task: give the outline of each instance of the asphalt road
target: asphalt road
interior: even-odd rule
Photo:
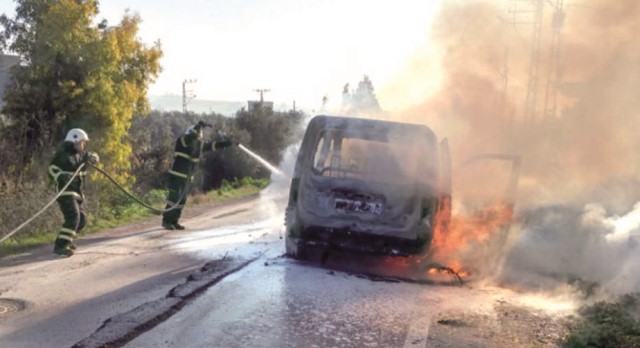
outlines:
[[[283,257],[284,245],[281,233],[283,195],[269,191],[260,197],[216,206],[202,206],[190,209],[184,220],[188,231],[166,231],[159,228],[159,218],[103,232],[79,240],[79,253],[70,258],[55,258],[48,247],[30,253],[0,260],[0,310],[0,347],[88,347],[111,346],[144,347],[508,347],[516,346],[535,347],[553,346],[564,333],[564,318],[573,308],[571,302],[550,298],[543,294],[524,293],[476,282],[458,286],[440,286],[384,281],[354,273],[333,270]]]
[[[68,347],[90,335],[108,319],[143,304],[165,296],[176,285],[184,282],[188,276],[199,269],[209,260],[233,251],[232,244],[248,244],[253,238],[250,232],[242,235],[212,236],[206,243],[212,243],[217,237],[224,240],[218,254],[195,252],[190,249],[191,243],[199,243],[197,235],[205,227],[214,228],[227,224],[235,224],[239,221],[250,221],[256,214],[248,214],[249,209],[260,201],[257,197],[222,205],[199,206],[186,212],[185,224],[189,227],[190,231],[166,231],[160,227],[160,217],[151,218],[143,222],[105,231],[80,238],[77,242],[79,248],[76,254],[69,258],[61,258],[53,255],[51,246],[40,248],[28,253],[0,259],[0,347]]]

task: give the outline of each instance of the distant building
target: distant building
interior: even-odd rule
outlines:
[[[10,76],[9,72],[10,68],[18,64],[19,64],[20,60],[19,56],[9,55],[0,55],[0,108],[4,103],[4,91],[10,80]]]

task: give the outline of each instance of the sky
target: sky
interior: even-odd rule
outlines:
[[[280,104],[292,105],[294,100],[299,108],[318,109],[325,94],[329,99],[329,106],[340,106],[342,87],[348,82],[354,88],[366,73],[372,80],[382,104],[390,108],[403,107],[411,103],[411,93],[397,93],[396,80],[411,62],[411,56],[428,44],[430,26],[439,6],[440,0],[427,1],[423,0],[377,1],[355,0],[342,1],[332,0],[250,0],[232,1],[210,0],[102,0],[98,19],[104,18],[113,24],[119,22],[126,10],[139,14],[142,19],[139,36],[142,41],[150,45],[160,39],[164,53],[162,60],[163,71],[150,89],[150,95],[182,95],[182,81],[195,78],[196,83],[190,85],[198,99],[233,101],[243,101],[260,97],[254,89],[269,89],[264,98]],[[5,13],[13,13],[16,4],[11,0],[0,0],[0,9]],[[385,101],[384,90],[390,90],[389,97]]]

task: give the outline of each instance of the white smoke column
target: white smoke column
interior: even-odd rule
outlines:
[[[616,246],[620,253],[612,256],[621,257],[617,271],[606,285],[607,289],[613,289],[619,293],[625,293],[635,291],[640,291],[640,280],[638,276],[640,273],[640,255],[638,252],[638,244],[640,236],[640,202],[634,206],[632,211],[625,215],[620,217],[615,216],[606,219],[604,223],[613,226],[613,231],[606,235],[606,240],[612,245]]]
[[[640,232],[640,201],[628,213],[621,216],[608,216],[604,207],[598,204],[587,204],[580,210],[565,206],[550,206],[537,209],[526,214],[520,228],[520,235],[507,259],[501,280],[510,284],[519,284],[528,287],[536,286],[549,289],[553,287],[562,286],[573,279],[578,279],[598,283],[603,293],[617,295],[640,290],[640,280],[637,275],[640,271],[640,256],[639,252]]]
[[[607,241],[612,242],[620,242],[625,241],[631,238],[637,237],[638,228],[640,225],[640,202],[636,203],[632,211],[626,215],[620,217],[616,216],[605,219],[605,223],[613,226],[613,232],[606,236]]]

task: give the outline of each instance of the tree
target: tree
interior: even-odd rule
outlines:
[[[148,86],[157,76],[161,69],[159,62],[162,52],[159,42],[148,48],[136,38],[141,17],[126,13],[118,25],[108,26],[105,20],[96,25],[94,20],[99,12],[97,0],[18,0],[15,18],[0,15],[0,49],[18,54],[22,60],[22,64],[12,69],[12,82],[5,92],[5,105],[2,111],[8,118],[10,126],[4,131],[17,146],[21,156],[14,165],[18,174],[27,168],[37,154],[62,139],[68,128],[79,127],[86,129],[92,139],[92,147],[100,149],[100,154],[111,171],[119,174],[121,180],[127,178],[131,148],[127,140],[128,131],[134,114],[148,112],[146,95]]]
[[[294,142],[296,137],[300,136],[297,130],[298,129],[303,117],[302,113],[296,111],[280,112],[265,108],[258,108],[250,111],[243,109],[237,112],[235,118],[237,127],[248,132],[251,137],[248,147],[269,162],[275,165],[279,164],[282,159],[285,148]],[[268,177],[268,170],[261,168],[262,174]]]
[[[233,119],[227,118],[219,114],[212,113],[197,115],[193,113],[152,111],[149,115],[143,117],[137,114],[134,118],[129,133],[133,144],[132,173],[136,179],[136,187],[144,191],[156,188],[164,188],[169,175],[167,173],[171,166],[175,157],[175,144],[177,139],[184,134],[186,129],[200,121],[204,121],[215,126],[211,128],[204,128],[203,141],[216,141],[218,132],[229,133],[235,141],[245,140],[237,136],[232,128]],[[207,167],[205,171],[199,170],[194,171],[195,179],[192,188],[210,189],[216,185],[208,183],[211,175],[225,175],[219,165]],[[200,167],[205,167],[206,160],[200,162]],[[205,152],[205,159],[209,157],[210,152]],[[227,177],[220,177],[218,181],[218,187],[220,181]],[[204,176],[204,181],[199,179]],[[223,164],[228,167],[227,163]]]
[[[367,75],[365,75],[362,81],[360,81],[356,89],[352,94],[349,90],[349,83],[346,84],[343,89],[343,103],[342,107],[344,112],[348,114],[376,114],[382,112],[374,91],[373,84]]]

